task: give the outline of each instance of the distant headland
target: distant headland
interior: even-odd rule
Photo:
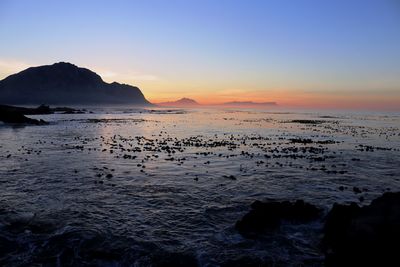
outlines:
[[[193,107],[200,106],[200,104],[195,100],[188,98],[182,98],[176,101],[171,101],[158,103],[156,104],[160,106],[173,107]]]

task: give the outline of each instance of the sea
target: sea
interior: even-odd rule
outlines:
[[[307,224],[293,224],[285,221],[276,231],[264,233],[252,238],[243,237],[235,228],[235,223],[245,215],[254,201],[294,201],[300,199],[322,208],[325,215],[334,203],[356,202],[359,206],[366,205],[386,191],[400,191],[400,113],[292,110],[220,109],[189,109],[110,107],[88,107],[84,114],[57,114],[29,116],[47,121],[48,125],[33,126],[0,124],[0,266],[324,266],[324,255],[321,248],[324,217]]]

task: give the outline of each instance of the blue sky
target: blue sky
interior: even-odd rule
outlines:
[[[88,67],[98,72],[108,81],[116,80],[140,86],[150,98],[163,100],[172,99],[182,95],[203,99],[212,94],[215,100],[248,100],[252,98],[291,103],[290,95],[308,103],[325,96],[326,101],[346,95],[350,97],[364,93],[369,96],[389,97],[398,101],[400,97],[400,0],[341,0],[331,1],[305,0],[247,1],[243,0],[129,1],[81,1],[1,0],[0,5],[0,79],[26,66],[49,64],[59,61],[68,61],[80,66]]]

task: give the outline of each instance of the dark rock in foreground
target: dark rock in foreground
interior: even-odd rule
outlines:
[[[293,203],[288,201],[278,202],[267,202],[255,201],[251,206],[251,211],[245,215],[242,219],[237,222],[235,226],[239,233],[245,236],[250,236],[267,231],[274,230],[280,226],[282,219],[294,223],[305,223],[318,218],[321,212],[321,210],[315,206],[298,199],[297,201]]]
[[[325,235],[323,239],[323,243],[326,256],[326,266],[399,266],[400,262],[399,253],[400,227],[400,193],[385,193],[384,195],[376,199],[368,206],[360,207],[353,203],[349,205],[345,205],[335,204],[327,216],[324,231]]]
[[[221,267],[269,267],[274,266],[274,262],[267,260],[249,256],[243,256],[245,257],[240,257],[237,259],[231,259],[221,264]]]
[[[43,125],[48,123],[43,120],[37,120],[29,118],[23,115],[45,115],[57,113],[68,114],[81,114],[86,113],[85,109],[82,110],[65,107],[59,107],[51,108],[48,106],[43,104],[36,108],[21,107],[6,105],[0,105],[0,121],[5,123],[22,124],[28,124]]]
[[[189,253],[180,253],[176,252],[172,253],[164,252],[163,253],[159,253],[151,257],[151,265],[155,267],[195,267],[199,266],[195,257],[195,256]]]
[[[38,120],[26,117],[23,112],[24,111],[19,108],[8,106],[0,106],[0,121],[5,123],[16,124],[27,124],[40,125],[44,125],[48,123],[43,120]],[[23,109],[25,108],[20,108]]]

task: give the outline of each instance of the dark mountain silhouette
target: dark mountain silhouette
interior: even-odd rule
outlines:
[[[0,81],[0,103],[7,104],[40,104],[44,103],[49,104],[126,104],[151,105],[145,98],[139,88],[125,84],[121,84],[114,82],[110,84],[103,81],[100,76],[88,69],[78,67],[69,63],[61,62],[56,64],[29,68],[16,74],[11,75]]]
[[[188,98],[181,98],[180,100],[174,101],[158,103],[158,105],[165,106],[177,107],[184,106],[199,106],[200,104],[196,101],[192,99]]]

